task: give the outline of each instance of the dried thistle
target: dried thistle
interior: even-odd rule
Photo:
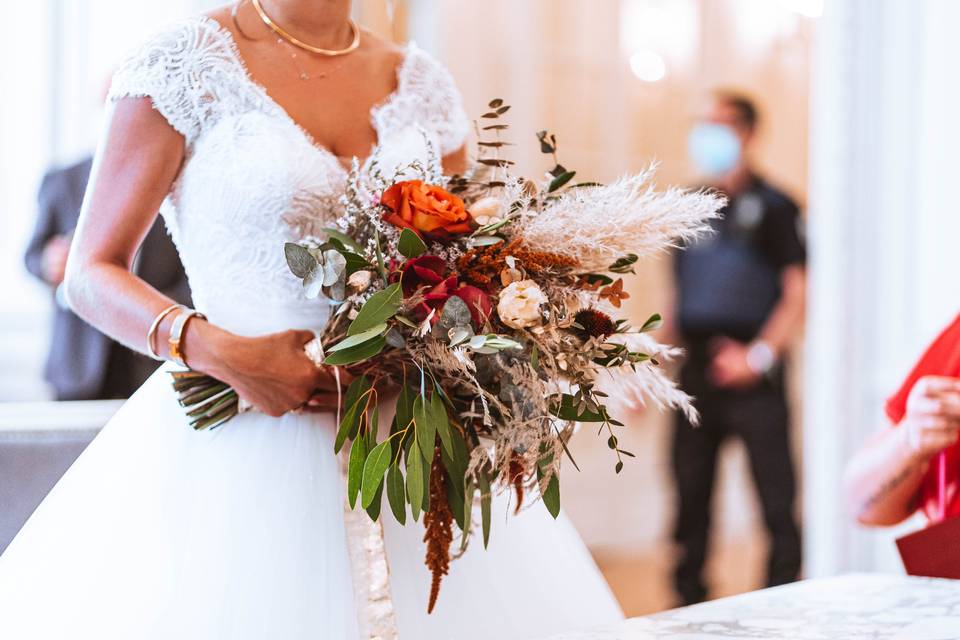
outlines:
[[[591,308],[578,311],[574,317],[575,322],[582,328],[576,331],[586,340],[592,337],[601,338],[605,338],[612,335],[616,332],[616,326],[610,316],[596,309]]]

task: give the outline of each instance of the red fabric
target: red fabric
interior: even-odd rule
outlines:
[[[960,377],[960,315],[941,334],[926,351],[897,392],[887,400],[885,408],[887,416],[894,424],[898,424],[905,416],[907,400],[913,387],[920,378],[931,375],[937,376]],[[946,449],[946,517],[960,517],[960,442]],[[934,520],[939,518],[940,510],[938,498],[938,459],[934,457],[921,485],[921,507],[929,519]]]

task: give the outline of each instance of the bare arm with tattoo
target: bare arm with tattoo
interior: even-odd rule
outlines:
[[[861,523],[872,525],[888,525],[895,524],[911,516],[918,507],[918,494],[922,480],[932,460],[939,452],[957,442],[960,432],[960,379],[934,376],[920,378],[912,390],[907,403],[907,412],[899,425],[890,427],[872,437],[852,459],[845,475],[845,493],[851,509]]]

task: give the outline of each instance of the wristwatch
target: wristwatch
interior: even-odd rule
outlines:
[[[768,343],[762,340],[756,340],[750,344],[747,351],[746,360],[748,366],[756,375],[763,376],[770,372],[776,364],[777,360],[775,353]]]

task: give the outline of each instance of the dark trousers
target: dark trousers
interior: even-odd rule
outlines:
[[[741,437],[746,447],[753,479],[758,491],[765,523],[771,542],[767,567],[767,587],[797,580],[801,562],[800,534],[794,517],[795,479],[788,437],[788,413],[782,376],[765,379],[754,388],[738,391],[717,389],[708,382],[706,359],[687,362],[681,374],[681,383],[685,391],[694,396],[701,415],[701,424],[695,428],[680,415],[676,422],[673,443],[673,469],[678,495],[678,511],[673,535],[681,553],[674,575],[676,591],[686,605],[701,601],[707,596],[702,574],[707,550],[711,516],[710,511],[720,444],[729,436]]]

